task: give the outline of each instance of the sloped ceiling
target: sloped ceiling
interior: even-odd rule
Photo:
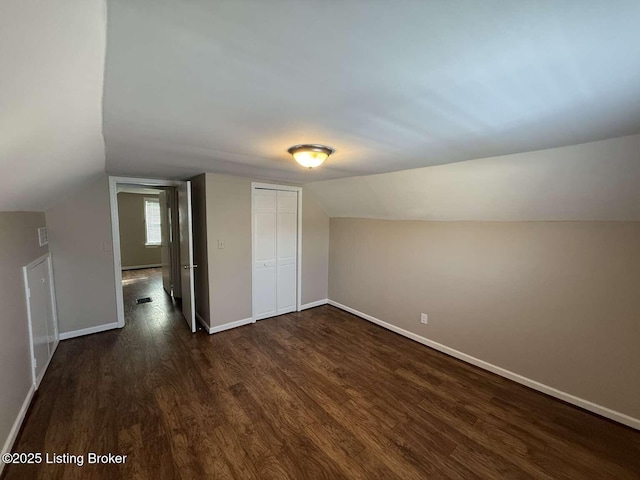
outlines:
[[[0,5],[0,211],[15,210],[44,210],[86,180],[103,172],[105,167],[105,157],[102,133],[102,104],[104,64],[106,41],[106,16],[104,0],[1,0]]]
[[[575,144],[640,132],[640,4],[637,0],[557,1],[472,0],[405,2],[379,1],[306,1],[109,0],[104,117],[108,173],[184,177],[207,170],[305,183],[332,178],[379,173]],[[285,149],[300,142],[327,143],[338,150],[320,170],[306,171],[292,162]]]
[[[640,135],[626,137],[552,149],[367,176],[338,179],[307,184],[304,188],[315,197],[330,217],[356,217],[400,220],[471,221],[640,221]]]

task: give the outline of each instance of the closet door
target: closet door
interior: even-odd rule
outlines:
[[[276,190],[256,189],[253,194],[253,246],[254,250],[253,257],[254,262],[252,287],[253,295],[253,318],[257,320],[277,315],[276,296],[276,230],[277,226],[276,215],[276,204],[277,194]]]
[[[297,292],[297,241],[298,201],[297,192],[266,189],[255,189],[253,196],[253,318],[258,320],[295,311]]]
[[[296,311],[297,249],[297,192],[287,191],[277,191],[277,209],[276,248],[277,256],[276,263],[277,275],[276,280],[277,302],[277,315]]]

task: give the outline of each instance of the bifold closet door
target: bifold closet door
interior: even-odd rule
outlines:
[[[255,189],[253,196],[253,234],[254,254],[253,277],[253,317],[257,320],[291,312],[296,310],[297,272],[297,192],[263,189]]]
[[[276,203],[277,211],[276,244],[276,293],[277,315],[296,311],[297,274],[297,191],[277,191]]]

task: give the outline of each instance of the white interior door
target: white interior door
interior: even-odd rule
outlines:
[[[168,205],[168,213],[170,232],[171,279],[171,284],[174,297],[181,298],[182,294],[181,280],[182,270],[180,258],[180,225],[178,220],[179,216],[178,205],[178,193],[177,188],[172,188],[167,191]]]
[[[297,246],[298,214],[297,207],[298,203],[297,192],[266,189],[255,189],[253,196],[253,286],[253,318],[258,320],[296,311],[297,283]]]
[[[52,277],[48,257],[36,263],[26,267],[26,279],[29,308],[30,330],[33,359],[33,378],[37,386],[40,382],[57,346],[59,336],[54,311]]]
[[[193,263],[192,205],[191,200],[191,182],[187,181],[178,187],[178,210],[180,237],[181,288],[182,294],[182,312],[192,332],[196,332],[195,305],[194,278],[193,268],[197,267]]]

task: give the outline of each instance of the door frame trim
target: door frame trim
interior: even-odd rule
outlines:
[[[296,289],[296,311],[301,311],[302,301],[302,200],[303,188],[299,186],[274,184],[270,183],[251,182],[251,276],[251,305],[252,317],[255,322],[255,316],[253,310],[254,276],[255,250],[254,225],[254,194],[256,189],[265,189],[297,192],[297,228]]]
[[[117,322],[118,328],[124,327],[125,323],[123,294],[122,283],[122,267],[120,247],[119,222],[117,192],[118,185],[129,185],[153,187],[176,187],[185,182],[179,180],[157,179],[131,177],[109,176],[109,191],[111,218],[112,247],[114,266],[114,275],[116,290],[116,306]]]

